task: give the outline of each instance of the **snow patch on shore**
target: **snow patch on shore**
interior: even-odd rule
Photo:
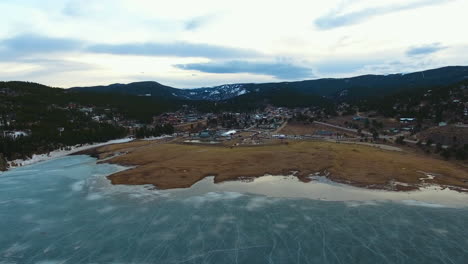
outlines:
[[[157,140],[168,138],[172,138],[174,136],[170,135],[164,135],[157,137],[153,137],[143,138],[142,140],[148,141]]]
[[[24,159],[19,159],[11,161],[8,161],[9,169],[17,167],[20,167],[33,164],[58,158],[66,156],[70,154],[89,149],[102,146],[112,144],[125,143],[135,140],[131,137],[127,138],[112,140],[102,143],[79,145],[72,146],[69,150],[60,150],[60,149],[52,151],[47,154],[37,154],[39,155],[34,154],[30,159],[22,160]]]

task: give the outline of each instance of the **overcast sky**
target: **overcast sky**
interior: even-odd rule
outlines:
[[[65,87],[152,80],[180,88],[202,87],[230,83],[279,81],[351,76],[372,73],[384,74],[415,71],[450,65],[468,65],[468,0],[294,0],[284,1],[262,0],[164,0],[0,0],[0,80],[32,81],[54,86]]]

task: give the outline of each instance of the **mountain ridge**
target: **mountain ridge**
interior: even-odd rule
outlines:
[[[409,73],[400,73],[384,75],[369,74],[345,78],[324,78],[309,80],[282,82],[258,83],[242,83],[226,84],[212,87],[192,88],[182,89],[164,85],[156,81],[146,81],[123,84],[118,83],[105,86],[73,87],[69,89],[75,91],[115,93],[142,96],[147,96],[158,97],[164,99],[174,99],[197,100],[220,101],[229,99],[250,93],[257,92],[261,93],[272,89],[283,90],[287,90],[306,95],[316,95],[334,99],[341,98],[361,98],[384,95],[387,95],[404,90],[409,90],[424,86],[427,87],[456,83],[463,80],[468,79],[468,66],[449,66],[445,67]]]

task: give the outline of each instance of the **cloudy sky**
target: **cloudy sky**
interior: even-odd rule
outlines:
[[[468,35],[465,28],[468,23],[468,0],[295,0],[283,1],[261,0],[170,0],[0,0],[0,80],[13,80],[32,81],[54,86],[65,87],[151,80],[181,88],[209,86],[227,83],[281,81],[351,76],[370,73],[383,74],[414,71],[450,65],[468,65]]]

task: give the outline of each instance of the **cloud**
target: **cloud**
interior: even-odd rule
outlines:
[[[216,58],[234,58],[259,57],[263,55],[253,50],[233,48],[207,44],[200,44],[184,42],[166,43],[138,43],[116,44],[91,44],[74,39],[54,37],[32,34],[23,34],[8,38],[0,41],[0,58],[14,58],[34,54],[38,54],[62,52],[66,52],[85,51],[93,53],[100,53],[120,55],[160,56],[179,57],[193,57]]]
[[[0,71],[0,80],[16,80],[37,82],[53,86],[63,86],[66,82],[68,86],[76,86],[76,79],[78,75],[80,79],[85,80],[91,78],[102,78],[102,76],[95,76],[94,72],[100,68],[92,64],[66,60],[56,59],[20,59],[13,62],[5,62],[2,66],[2,62],[0,62],[0,67],[5,65],[10,70],[4,71]]]
[[[212,16],[208,16],[208,15],[206,16],[202,16],[196,17],[191,19],[185,23],[185,30],[192,31],[199,29],[201,27],[209,22],[212,18]]]
[[[83,14],[81,6],[78,1],[70,1],[66,3],[62,10],[62,13],[67,16],[75,17],[80,16]]]
[[[419,56],[428,55],[434,53],[435,53],[441,50],[445,49],[447,48],[443,46],[439,43],[431,43],[433,44],[429,44],[420,46],[410,47],[406,52],[407,56]]]
[[[98,13],[102,19],[104,15],[106,16],[110,13],[115,14],[113,15],[118,16],[119,9],[120,5],[119,5],[118,1],[110,0],[102,0],[98,1],[92,0],[68,0],[59,2],[63,3],[61,11],[62,15],[74,18],[85,19],[95,16]],[[56,4],[59,6],[61,4]]]
[[[174,65],[179,68],[186,70],[194,70],[207,73],[215,73],[219,74],[234,73],[248,73],[274,76],[279,79],[296,79],[313,77],[311,69],[305,67],[299,66],[284,62],[253,62],[236,60],[234,61],[201,63],[196,63],[181,65]]]
[[[43,36],[34,34],[23,34],[8,38],[0,41],[0,47],[3,52],[8,55],[12,57],[16,56],[27,55],[37,53],[49,53],[67,51],[80,49],[83,45],[80,41],[72,39],[52,37]]]
[[[165,43],[156,43],[139,43],[117,44],[99,44],[90,46],[87,50],[91,52],[98,53],[125,55],[163,56],[184,57],[223,58],[239,58],[257,56],[262,56],[258,52],[251,50],[226,47],[207,44],[198,44],[185,42]]]
[[[323,30],[327,30],[336,28],[360,23],[377,16],[393,13],[401,11],[408,10],[434,5],[446,3],[453,0],[420,0],[416,1],[410,1],[407,3],[395,5],[389,5],[385,6],[375,7],[366,8],[352,12],[346,13],[341,12],[347,6],[345,5],[337,8],[331,11],[327,14],[315,20],[315,24],[319,29]]]
[[[347,74],[359,72],[363,69],[372,65],[379,65],[386,62],[392,58],[392,56],[388,54],[373,54],[373,55],[361,57],[348,57],[344,58],[340,57],[329,57],[325,59],[320,60],[313,63],[313,67],[316,73],[325,76],[331,76]]]

